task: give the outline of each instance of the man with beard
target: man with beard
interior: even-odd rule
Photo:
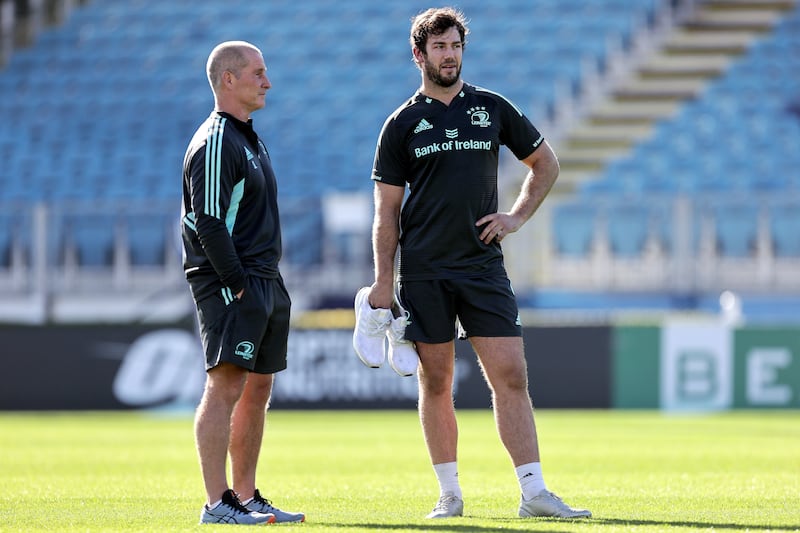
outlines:
[[[504,266],[501,242],[531,217],[549,192],[559,172],[558,158],[540,133],[515,105],[499,94],[461,81],[461,64],[468,31],[464,14],[452,8],[427,9],[413,19],[410,38],[414,61],[421,71],[422,87],[387,118],[380,134],[373,169],[375,212],[372,233],[376,278],[367,295],[369,307],[377,312],[392,308],[395,296],[395,254],[399,245],[399,302],[409,313],[404,340],[414,342],[419,356],[419,414],[427,447],[440,487],[440,498],[429,518],[462,516],[463,502],[457,468],[457,425],[452,392],[454,372],[456,322],[463,338],[469,338],[489,386],[498,433],[515,467],[522,493],[518,516],[591,517],[589,510],[573,509],[547,489],[542,476],[533,410],[528,388],[526,364],[518,306]],[[504,143],[529,170],[513,207],[507,212],[498,212],[497,176],[499,147]],[[406,183],[411,191],[403,205]]]

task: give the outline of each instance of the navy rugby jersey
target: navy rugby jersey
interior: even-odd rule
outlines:
[[[183,187],[182,227],[184,269],[194,297],[198,301],[220,290],[228,302],[244,287],[247,275],[274,279],[279,276],[278,264],[282,253],[281,232],[277,200],[277,185],[268,152],[252,127],[252,121],[243,122],[226,113],[214,111],[198,129],[190,142],[184,160]]]
[[[500,145],[506,145],[518,159],[527,158],[543,141],[543,137],[516,106],[499,94],[466,83],[449,105],[418,92],[389,116],[383,126],[376,149],[372,179],[383,183],[404,187],[407,182],[410,192],[401,212],[400,259],[399,275],[401,280],[423,280],[481,276],[505,272],[500,244],[495,241],[487,245],[478,238],[483,228],[475,226],[476,220],[498,210],[497,181]]]

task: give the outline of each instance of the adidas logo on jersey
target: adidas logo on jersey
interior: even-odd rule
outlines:
[[[427,120],[423,118],[417,125],[412,133],[416,134],[426,130],[433,129],[433,127]]]

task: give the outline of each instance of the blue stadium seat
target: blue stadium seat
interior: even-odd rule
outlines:
[[[84,267],[109,267],[113,264],[114,249],[116,240],[117,220],[115,215],[97,214],[76,214],[65,217],[64,222],[67,233],[65,245],[73,247],[76,253],[78,264]]]
[[[758,206],[747,204],[724,204],[713,207],[714,226],[717,242],[718,251],[722,257],[735,257],[740,258],[752,256],[755,251],[758,229],[758,217],[759,211]]]
[[[315,196],[296,196],[283,199],[280,204],[283,248],[283,259],[298,267],[310,267],[320,264],[322,260],[322,239],[317,237],[323,235],[324,230],[320,198]]]
[[[645,248],[650,230],[651,209],[643,203],[616,202],[607,208],[607,222],[608,238],[612,253],[617,256],[629,258],[641,255]]]
[[[12,214],[0,211],[0,268],[6,268],[11,265],[12,246],[16,232],[17,222],[16,217]]]
[[[800,258],[800,203],[771,206],[769,211],[770,223],[770,229],[773,240],[774,253],[777,257],[786,258],[784,257]]]
[[[171,225],[170,221],[177,220],[177,214],[171,216],[164,214],[159,215],[151,213],[126,213],[121,216],[126,237],[131,264],[135,266],[163,266],[166,262],[167,244],[169,239],[177,239],[177,234],[179,230],[177,222]]]
[[[553,217],[553,234],[556,253],[570,257],[578,258],[585,257],[589,255],[594,237],[595,228],[598,222],[596,209],[592,204],[588,203],[564,203],[555,207]]]

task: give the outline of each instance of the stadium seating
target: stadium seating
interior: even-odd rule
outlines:
[[[608,211],[607,218],[607,227],[609,244],[612,254],[621,257],[636,257],[642,255],[649,237],[651,213],[647,206],[640,204],[621,203]]]
[[[758,221],[759,207],[751,203],[745,204],[727,204],[713,206],[714,231],[716,238],[717,251],[724,257],[747,257],[755,254],[758,229]]]
[[[255,3],[238,0],[223,2],[173,2],[109,0],[76,8],[63,26],[42,32],[33,47],[16,51],[0,77],[0,110],[8,119],[0,133],[0,150],[8,176],[25,176],[0,189],[0,201],[55,202],[160,198],[177,198],[180,193],[180,169],[185,146],[195,127],[211,109],[213,101],[204,76],[205,59],[212,46],[225,39],[246,39],[262,47],[273,84],[266,110],[254,118],[274,160],[282,197],[307,197],[310,191],[322,196],[327,191],[370,191],[369,177],[375,141],[385,116],[417,88],[419,75],[409,58],[407,35],[409,18],[429,5],[421,0],[381,2],[362,0],[333,5],[323,0],[299,3],[282,0]],[[557,80],[564,79],[572,89],[580,84],[581,57],[604,59],[609,35],[628,38],[637,20],[652,16],[656,0],[619,1],[543,0],[533,8],[523,0],[502,0],[489,6],[478,0],[466,0],[460,4],[472,21],[464,77],[475,84],[491,86],[530,111],[535,96],[541,109],[553,104]],[[130,240],[133,257],[151,257],[159,250],[163,237],[141,238],[147,227],[138,225]],[[319,222],[309,209],[305,220],[298,214],[284,225],[285,233],[302,233]],[[99,239],[92,262],[100,262],[107,237],[87,230],[75,235],[74,242],[90,244],[92,235]],[[320,261],[321,250],[293,251],[289,255],[300,261]],[[157,223],[152,231],[164,232]]]
[[[67,215],[62,218],[60,226],[65,230],[66,234],[62,242],[66,248],[58,250],[59,255],[67,253],[73,249],[76,253],[75,260],[80,267],[108,267],[112,264],[117,230],[117,220],[114,214],[92,214],[80,213],[73,215]],[[65,258],[57,262],[69,262],[70,259]]]
[[[623,309],[632,298],[618,273],[636,274],[635,269],[613,271],[626,258],[638,258],[643,226],[634,216],[643,218],[668,255],[655,264],[670,262],[683,277],[663,278],[670,289],[665,294],[686,294],[684,305],[704,312],[718,312],[718,290],[733,287],[746,292],[745,311],[749,320],[798,320],[798,307],[779,300],[783,294],[795,294],[800,285],[800,175],[800,115],[797,111],[800,91],[800,8],[793,9],[777,26],[773,34],[757,42],[719,78],[709,83],[702,93],[656,125],[651,136],[632,148],[629,154],[612,161],[592,179],[581,185],[576,198],[567,199],[565,207],[555,208],[554,221],[567,211],[572,220],[593,219],[594,230],[581,237],[583,251],[606,238],[612,254],[610,261],[598,252],[588,254],[583,272],[603,275],[595,286],[607,289],[593,295],[578,292],[566,298],[563,293],[543,291],[559,297],[539,301],[560,306],[591,306],[593,298],[610,308]],[[552,267],[557,279],[567,279],[575,255],[565,251]],[[554,227],[554,241],[564,240],[558,227]],[[771,296],[759,292],[774,293],[775,305],[770,307]],[[647,308],[670,308],[653,304]],[[605,217],[596,214],[605,208]]]
[[[135,212],[122,214],[120,224],[130,251],[130,262],[134,267],[143,266],[153,267],[164,264],[167,260],[166,254],[179,255],[178,246],[179,231],[178,216],[164,213]]]
[[[658,124],[652,136],[634,148],[632,154],[611,164],[584,187],[583,192],[590,194],[601,192],[661,192],[677,194],[778,193],[790,191],[800,195],[800,176],[795,170],[800,160],[800,119],[788,111],[800,92],[800,60],[797,51],[800,47],[800,9],[795,9],[780,22],[772,36],[755,43],[743,59],[734,63],[722,77],[710,83],[702,95],[683,107],[675,116]],[[625,174],[620,180],[620,168]]]
[[[33,246],[33,211],[23,203],[10,203],[0,213],[0,271],[14,266],[15,258],[24,262],[23,267],[29,262],[34,253]]]
[[[594,206],[588,203],[563,203],[556,207],[553,217],[553,230],[556,253],[570,257],[585,257],[589,254],[593,242],[594,230],[598,223],[596,210]]]
[[[5,268],[10,267],[12,251],[12,239],[15,232],[15,221],[9,214],[3,213],[0,216],[0,268]]]
[[[16,51],[0,74],[0,110],[6,119],[0,129],[3,184],[0,205],[54,205],[50,257],[63,262],[65,247],[73,242],[80,262],[101,267],[112,261],[115,235],[125,236],[131,261],[144,267],[165,261],[175,233],[172,218],[179,208],[181,164],[187,140],[214,105],[203,70],[209,50],[225,39],[247,39],[263,49],[273,87],[267,97],[267,108],[253,117],[271,155],[279,181],[286,261],[300,267],[318,267],[325,258],[321,237],[324,225],[320,199],[328,192],[371,192],[369,177],[377,135],[386,115],[417,89],[420,75],[410,60],[408,33],[409,18],[430,4],[419,0],[329,2],[325,0],[250,2],[244,0],[177,2],[106,0],[77,7],[63,26],[45,31],[31,48]],[[558,253],[585,258],[596,243],[597,228],[603,228],[611,253],[622,258],[640,256],[650,238],[668,252],[676,239],[671,217],[672,199],[681,195],[692,199],[693,252],[698,250],[702,215],[711,217],[720,254],[736,257],[751,254],[760,226],[752,208],[740,213],[723,207],[726,198],[779,197],[784,207],[764,208],[774,254],[799,258],[797,197],[800,193],[800,120],[794,109],[800,89],[800,9],[796,9],[696,99],[657,125],[652,136],[634,148],[630,156],[613,161],[563,207],[554,207],[553,236]],[[467,81],[502,92],[537,121],[541,110],[552,109],[561,86],[575,92],[581,85],[581,61],[590,57],[602,65],[606,61],[610,37],[628,43],[639,24],[654,17],[660,0],[540,0],[532,7],[528,0],[459,1],[471,22],[463,76]],[[106,225],[75,216],[86,202],[102,205],[149,204],[167,205],[159,216],[123,213]],[[0,265],[10,262],[9,245],[18,225],[0,219]],[[709,198],[722,200],[707,210]]]
[[[774,253],[777,257],[784,258],[788,257],[798,259],[800,259],[800,204],[790,204],[779,202],[774,202],[770,207],[770,230],[773,240],[773,244]]]

